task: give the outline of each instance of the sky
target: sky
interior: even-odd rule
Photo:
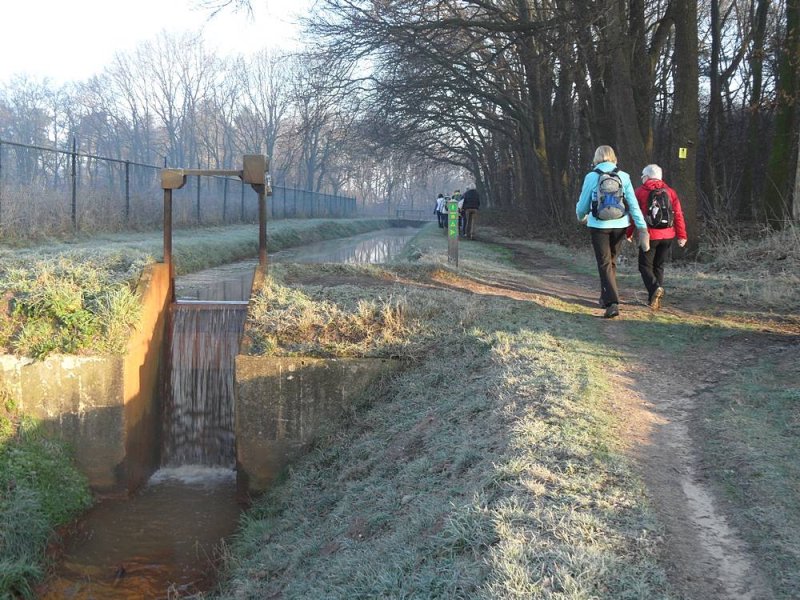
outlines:
[[[295,47],[298,43],[297,15],[307,11],[311,0],[252,0],[254,17],[228,9],[209,20],[209,11],[198,9],[201,0],[3,0],[0,6],[0,85],[8,82],[12,76],[24,74],[37,79],[47,78],[56,84],[84,80],[100,72],[111,60],[115,52],[124,52],[155,36],[162,30],[175,33],[201,30],[209,47],[222,54],[249,53],[267,46],[280,47]]]

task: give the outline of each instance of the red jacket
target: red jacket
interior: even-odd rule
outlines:
[[[635,194],[641,210],[643,214],[646,213],[648,197],[651,190],[659,188],[665,188],[671,200],[674,216],[674,227],[664,228],[660,229],[648,227],[648,232],[651,240],[656,240],[671,239],[676,237],[679,239],[687,239],[686,227],[681,205],[676,192],[661,180],[655,179],[648,179],[644,184],[635,190]],[[632,237],[634,227],[630,225],[627,231],[627,236]]]

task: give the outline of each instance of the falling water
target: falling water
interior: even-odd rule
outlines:
[[[218,303],[179,302],[172,306],[173,327],[170,354],[170,379],[165,412],[165,429],[162,465],[168,467],[190,465],[235,468],[234,421],[234,361],[237,353],[246,315],[246,302]]]

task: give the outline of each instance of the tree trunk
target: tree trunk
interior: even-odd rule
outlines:
[[[697,16],[697,0],[673,0],[673,6],[675,19],[675,51],[674,55],[675,75],[675,89],[673,113],[673,143],[671,163],[675,168],[670,171],[676,174],[671,178],[670,184],[678,192],[685,218],[689,243],[688,250],[692,254],[696,252],[698,239],[696,187],[695,188],[697,135],[699,130],[698,81]],[[686,158],[678,158],[681,147],[686,149]]]
[[[762,151],[762,121],[761,108],[763,81],[764,44],[770,0],[757,0],[757,5],[753,27],[753,50],[749,59],[752,83],[752,89],[749,104],[749,111],[748,132],[741,193],[737,213],[738,219],[750,221],[754,218],[754,207],[757,203],[754,195],[755,183],[755,167],[759,162]]]
[[[776,118],[775,131],[769,163],[765,194],[765,217],[768,224],[778,227],[793,213],[793,199],[791,195],[795,170],[794,163],[797,157],[798,120],[797,115],[798,83],[798,61],[800,57],[800,33],[797,28],[800,24],[800,0],[786,0],[786,37],[781,53],[779,65],[778,98],[779,104]]]

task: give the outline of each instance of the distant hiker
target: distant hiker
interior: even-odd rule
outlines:
[[[451,201],[456,201],[458,204],[458,228],[460,234],[463,226],[463,198],[459,189],[456,189],[453,193],[451,197]]]
[[[469,188],[463,195],[463,209],[464,213],[463,228],[461,232],[463,236],[473,240],[475,222],[480,205],[479,194],[475,188]]]
[[[444,196],[440,193],[437,198],[434,210],[434,214],[437,214],[438,224],[439,228],[446,228],[446,208],[445,204],[446,200]]]
[[[660,309],[664,292],[664,266],[670,250],[673,239],[677,237],[677,244],[683,248],[687,242],[687,234],[680,201],[675,191],[662,180],[662,168],[656,164],[650,164],[643,168],[641,176],[642,185],[634,191],[648,228],[650,247],[646,252],[640,248],[638,263],[641,276],[648,293],[648,306],[654,310]],[[632,235],[633,226],[629,226],[627,234],[629,241]]]
[[[576,216],[581,223],[586,223],[590,231],[592,244],[596,258],[601,286],[601,304],[605,309],[604,318],[613,318],[619,316],[619,297],[616,279],[616,259],[631,218],[638,231],[638,243],[645,252],[649,250],[649,238],[645,221],[635,196],[629,175],[617,167],[617,158],[613,148],[607,145],[600,145],[595,151],[592,170],[585,176],[581,193],[576,206]]]

